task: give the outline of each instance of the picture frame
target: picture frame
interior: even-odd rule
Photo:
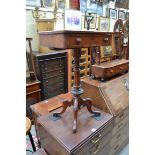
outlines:
[[[129,12],[126,12],[125,15],[125,20],[129,20]]]
[[[105,32],[109,32],[110,24],[110,19],[102,16],[100,16],[99,19],[98,26],[98,30],[101,31]]]
[[[121,10],[119,10],[118,13],[118,19],[125,20],[125,12]]]
[[[65,20],[64,24],[65,22],[64,26],[66,30],[81,30],[82,28],[82,12],[78,10],[72,10],[69,9],[65,10]]]
[[[64,10],[65,8],[65,0],[57,0],[56,3],[58,9]]]
[[[53,0],[42,0],[43,6],[46,7],[52,7],[53,4]]]
[[[87,0],[80,0],[80,11],[84,13],[85,13],[85,12],[87,9]]]
[[[87,0],[87,11],[90,10],[93,12],[96,12],[97,10],[97,5],[96,0]]]
[[[37,7],[41,7],[41,0],[26,0],[26,6],[32,6]]]
[[[115,9],[109,8],[109,18],[113,19],[117,19],[117,10]]]
[[[99,16],[103,16],[103,4],[102,3],[98,3],[97,8],[97,15]]]
[[[84,21],[84,28],[87,28],[86,16],[90,15],[88,14],[91,13],[91,15],[93,18],[91,22],[90,23],[90,29],[95,29],[96,27],[97,14],[93,12],[85,12]]]

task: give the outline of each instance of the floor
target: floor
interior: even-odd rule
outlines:
[[[33,151],[32,147],[31,146],[31,142],[30,144],[29,138],[30,137],[26,136],[26,148],[27,152],[26,150],[26,155],[31,155]],[[129,155],[129,144],[127,144],[124,148],[119,154],[120,155]],[[33,138],[35,142],[36,148],[37,146],[37,142],[35,130],[34,125],[32,125],[31,129],[31,133]]]

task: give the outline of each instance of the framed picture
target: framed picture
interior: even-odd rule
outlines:
[[[62,10],[65,9],[65,0],[57,0],[56,2],[57,8]]]
[[[82,11],[84,13],[87,9],[87,0],[80,0],[80,11]]]
[[[41,7],[41,0],[26,0],[26,6],[32,6]]]
[[[46,7],[52,7],[53,0],[42,0],[43,6]]]
[[[108,32],[109,32],[110,24],[110,19],[109,18],[101,17],[100,15],[99,20],[99,26],[98,24],[99,31]]]
[[[118,13],[118,19],[125,20],[125,12],[121,10],[119,10]]]
[[[65,10],[65,29],[70,30],[81,30],[82,12],[77,10]]]
[[[109,11],[109,17],[112,19],[117,19],[117,10],[115,9],[110,8]]]
[[[84,28],[87,28],[87,20],[88,18],[91,19],[90,22],[90,29],[95,29],[96,27],[97,14],[96,13],[86,12],[85,11],[84,22]]]
[[[125,20],[129,20],[129,12],[126,12],[125,15]]]
[[[98,3],[97,6],[97,15],[99,16],[103,16],[103,4],[102,3]]]
[[[92,12],[96,12],[97,8],[97,5],[96,0],[87,0],[87,10],[91,10]]]

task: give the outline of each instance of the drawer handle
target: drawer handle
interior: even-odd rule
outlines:
[[[122,135],[120,134],[115,138],[117,139]]]
[[[81,43],[81,38],[76,38],[76,43],[79,44]]]
[[[118,145],[113,149],[115,150],[120,146]]]
[[[96,139],[92,140],[92,143],[95,144],[100,140],[101,134],[99,134]]]
[[[111,70],[109,71],[112,73],[115,71]]]
[[[119,130],[123,125],[123,123],[119,125],[118,128]]]
[[[124,113],[123,113],[119,115],[120,120],[124,115]]]
[[[99,150],[100,148],[98,144],[96,147],[96,150],[92,153],[96,154]]]
[[[122,70],[124,68],[120,67],[118,67]]]
[[[103,41],[108,41],[110,39],[107,37],[103,39],[105,40]]]

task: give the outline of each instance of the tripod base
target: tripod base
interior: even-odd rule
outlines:
[[[73,97],[69,96],[68,99],[62,97],[65,97],[63,93],[61,97],[60,95],[60,97],[62,101],[62,110],[60,112],[56,113],[53,114],[54,117],[60,117],[60,115],[64,113],[68,107],[72,106],[73,104],[73,112],[74,116],[73,127],[73,133],[76,133],[77,127],[77,120],[78,110],[79,110],[81,106],[86,106],[88,111],[96,116],[100,116],[100,112],[96,111],[93,111],[92,108],[92,100],[89,98]]]

